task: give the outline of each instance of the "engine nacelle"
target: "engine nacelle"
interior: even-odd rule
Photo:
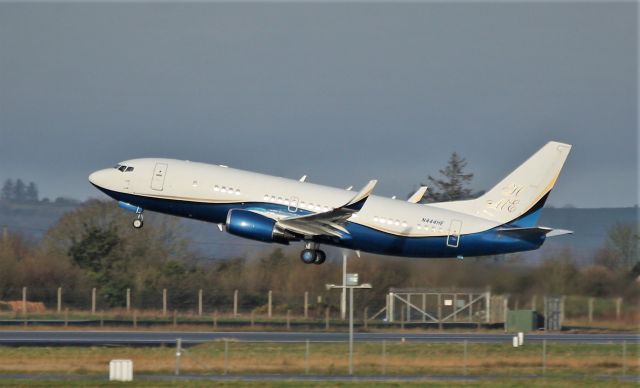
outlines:
[[[276,221],[270,218],[251,211],[239,209],[233,209],[228,212],[226,223],[226,230],[231,234],[250,239],[266,242],[273,242],[287,244],[291,241],[298,239],[293,234],[276,226]]]

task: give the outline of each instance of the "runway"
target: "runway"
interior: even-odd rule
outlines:
[[[66,331],[14,330],[10,331],[0,331],[0,346],[168,346],[173,346],[179,337],[185,347],[212,341],[227,340],[249,342],[300,342],[308,340],[312,342],[343,342],[348,340],[348,333],[342,332],[204,332],[156,331]],[[466,341],[473,343],[494,343],[511,342],[514,334],[492,333],[392,333],[354,333],[354,340],[362,342],[397,341],[443,343],[458,343]],[[583,343],[637,343],[640,339],[639,334],[604,334],[537,333],[525,335],[525,341],[541,341],[545,339],[552,342]]]

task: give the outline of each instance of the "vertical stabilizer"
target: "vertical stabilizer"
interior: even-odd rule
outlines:
[[[502,224],[510,223],[515,226],[524,227],[531,227],[537,224],[540,210],[543,206],[560,173],[566,159],[571,149],[571,145],[552,141],[546,144],[499,183],[482,196],[473,200],[462,201],[434,204],[436,206],[477,216]]]

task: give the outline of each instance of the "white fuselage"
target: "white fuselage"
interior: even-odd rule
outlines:
[[[549,142],[480,198],[430,204],[421,204],[371,195],[376,181],[371,181],[358,193],[347,190],[215,165],[161,158],[136,159],[123,162],[112,168],[96,171],[88,178],[96,187],[120,202],[121,207],[139,213],[133,227],[141,227],[143,209],[226,225],[228,232],[244,237],[267,242],[306,241],[302,257],[304,262],[314,262],[315,252],[323,253],[314,248],[315,244],[327,244],[376,253],[412,257],[454,257],[486,255],[531,250],[540,247],[551,230],[537,225],[541,209],[558,177],[571,148],[567,143]],[[313,251],[311,255],[305,256],[305,251]]]

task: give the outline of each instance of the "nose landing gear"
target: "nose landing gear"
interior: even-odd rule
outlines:
[[[133,220],[133,226],[135,229],[139,229],[143,227],[144,222],[143,221],[143,217],[142,213],[138,213],[138,214],[137,218]]]
[[[314,264],[319,265],[325,262],[326,258],[326,253],[323,251],[317,248],[316,244],[312,242],[306,242],[305,245],[305,249],[302,251],[300,256],[302,261],[306,264]]]

